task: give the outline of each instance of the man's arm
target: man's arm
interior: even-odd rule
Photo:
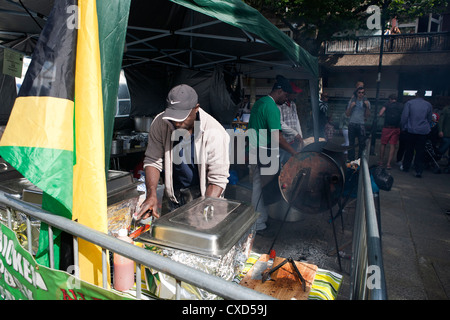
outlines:
[[[139,210],[136,215],[136,220],[142,219],[146,219],[152,215],[156,218],[159,218],[159,214],[156,209],[157,207],[157,189],[160,176],[160,171],[154,167],[150,166],[145,166],[145,176],[146,188],[147,192],[145,201],[141,205]]]
[[[220,197],[222,194],[223,190],[224,189],[214,184],[209,184],[207,187],[205,194],[206,197]]]
[[[229,155],[230,138],[227,132],[218,123],[215,131],[213,128],[209,129],[206,137],[207,141],[204,152],[206,152],[205,156],[206,174],[206,185],[205,196],[210,197],[220,197],[225,189],[228,182],[230,162]]]

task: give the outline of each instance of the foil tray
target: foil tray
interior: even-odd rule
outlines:
[[[151,232],[144,233],[138,239],[140,241],[164,248],[172,248],[219,259],[227,253],[255,223],[257,216],[251,205],[246,204],[238,201],[219,198],[210,198],[200,197],[181,207],[161,217],[153,222]]]

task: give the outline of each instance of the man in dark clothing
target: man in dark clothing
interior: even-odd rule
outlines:
[[[393,94],[389,96],[389,103],[385,106],[382,107],[379,113],[380,118],[384,114],[385,117],[384,126],[382,130],[381,137],[380,156],[379,165],[383,165],[386,145],[389,144],[390,148],[386,168],[391,170],[391,162],[394,156],[395,148],[399,140],[400,132],[400,125],[401,117],[403,109],[403,105],[397,101],[397,96]]]
[[[432,117],[432,105],[424,99],[425,91],[421,89],[417,91],[415,98],[407,102],[404,107],[401,119],[401,125],[406,131],[406,150],[403,163],[403,171],[408,172],[412,162],[414,156],[414,165],[416,173],[416,177],[420,178],[422,175],[424,164],[425,145],[428,133],[430,132],[430,124]]]

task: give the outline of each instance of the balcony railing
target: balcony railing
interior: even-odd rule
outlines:
[[[450,51],[450,32],[441,32],[437,33],[415,34],[384,35],[383,53],[407,53],[430,52]],[[324,44],[324,54],[363,54],[380,53],[381,36],[363,36],[350,39],[345,39],[326,41]]]

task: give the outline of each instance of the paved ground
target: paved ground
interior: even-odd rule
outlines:
[[[450,299],[450,216],[445,213],[450,209],[450,174],[434,174],[430,170],[425,171],[422,178],[417,178],[411,173],[401,172],[397,166],[392,171],[395,181],[392,190],[388,192],[381,191],[382,234],[383,252],[387,286],[389,299]]]
[[[382,238],[383,258],[388,300],[421,300],[450,299],[450,216],[445,213],[450,207],[450,174],[436,174],[427,169],[421,178],[417,178],[411,173],[403,172],[396,166],[390,171],[394,178],[394,185],[390,191],[380,191],[380,206],[382,226]],[[272,245],[278,256],[286,257],[291,256],[296,260],[303,260],[317,265],[321,268],[334,271],[343,275],[343,282],[338,296],[339,300],[348,300],[350,296],[350,262],[355,200],[346,206],[342,222],[339,218],[335,223],[339,247],[342,256],[340,269],[337,259],[329,211],[316,214],[303,214],[296,212],[288,216],[288,222],[284,223],[278,237],[274,240],[288,206],[279,204],[272,206],[270,223],[268,235],[255,237],[254,252],[267,253]],[[238,200],[250,201],[251,193],[250,186],[244,178],[235,190],[230,190]],[[377,159],[372,156],[368,165],[377,164]]]

